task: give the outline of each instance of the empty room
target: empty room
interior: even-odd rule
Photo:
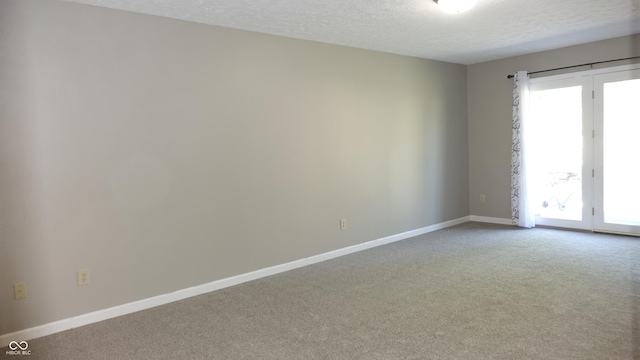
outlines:
[[[401,0],[345,1],[135,0],[0,0],[0,357],[8,359],[604,359],[640,359],[640,98],[640,3],[636,0]]]

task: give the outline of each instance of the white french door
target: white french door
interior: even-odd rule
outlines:
[[[595,135],[594,141],[595,149],[595,177],[594,230],[601,231],[640,234],[640,69],[635,69],[594,75],[594,95]]]
[[[531,79],[530,92],[531,140],[535,145],[535,155],[531,165],[535,190],[533,203],[536,207],[536,224],[640,235],[640,64],[535,79]]]
[[[537,210],[536,224],[583,229],[591,229],[593,224],[591,212],[593,181],[591,176],[592,162],[592,143],[590,142],[592,126],[591,105],[591,84],[588,77],[574,76],[569,78],[557,77],[531,80],[530,93],[531,138],[536,145],[532,163],[533,181],[537,182],[533,188]]]

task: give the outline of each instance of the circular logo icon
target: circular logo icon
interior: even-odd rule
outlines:
[[[9,344],[9,348],[12,350],[17,350],[19,347],[19,349],[24,351],[25,350],[28,348],[28,343],[25,341],[18,342],[14,341],[11,341]]]

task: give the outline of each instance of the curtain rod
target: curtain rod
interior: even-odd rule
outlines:
[[[588,63],[557,68],[537,71],[527,73],[530,75],[533,74],[553,71],[578,67],[586,66],[590,66],[598,64],[607,63],[611,62],[627,60],[636,59],[640,58],[640,56],[635,56],[633,57],[623,58],[603,61]],[[514,77],[515,76],[511,74],[506,77],[510,79]]]

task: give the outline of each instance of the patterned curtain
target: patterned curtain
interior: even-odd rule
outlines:
[[[512,149],[511,172],[511,199],[512,223],[521,227],[525,227],[530,228],[535,226],[535,214],[532,208],[530,199],[530,181],[528,180],[530,176],[527,170],[527,156],[530,155],[527,151],[528,141],[526,140],[527,116],[529,96],[529,79],[527,71],[520,71],[514,74],[513,97],[512,126]]]

